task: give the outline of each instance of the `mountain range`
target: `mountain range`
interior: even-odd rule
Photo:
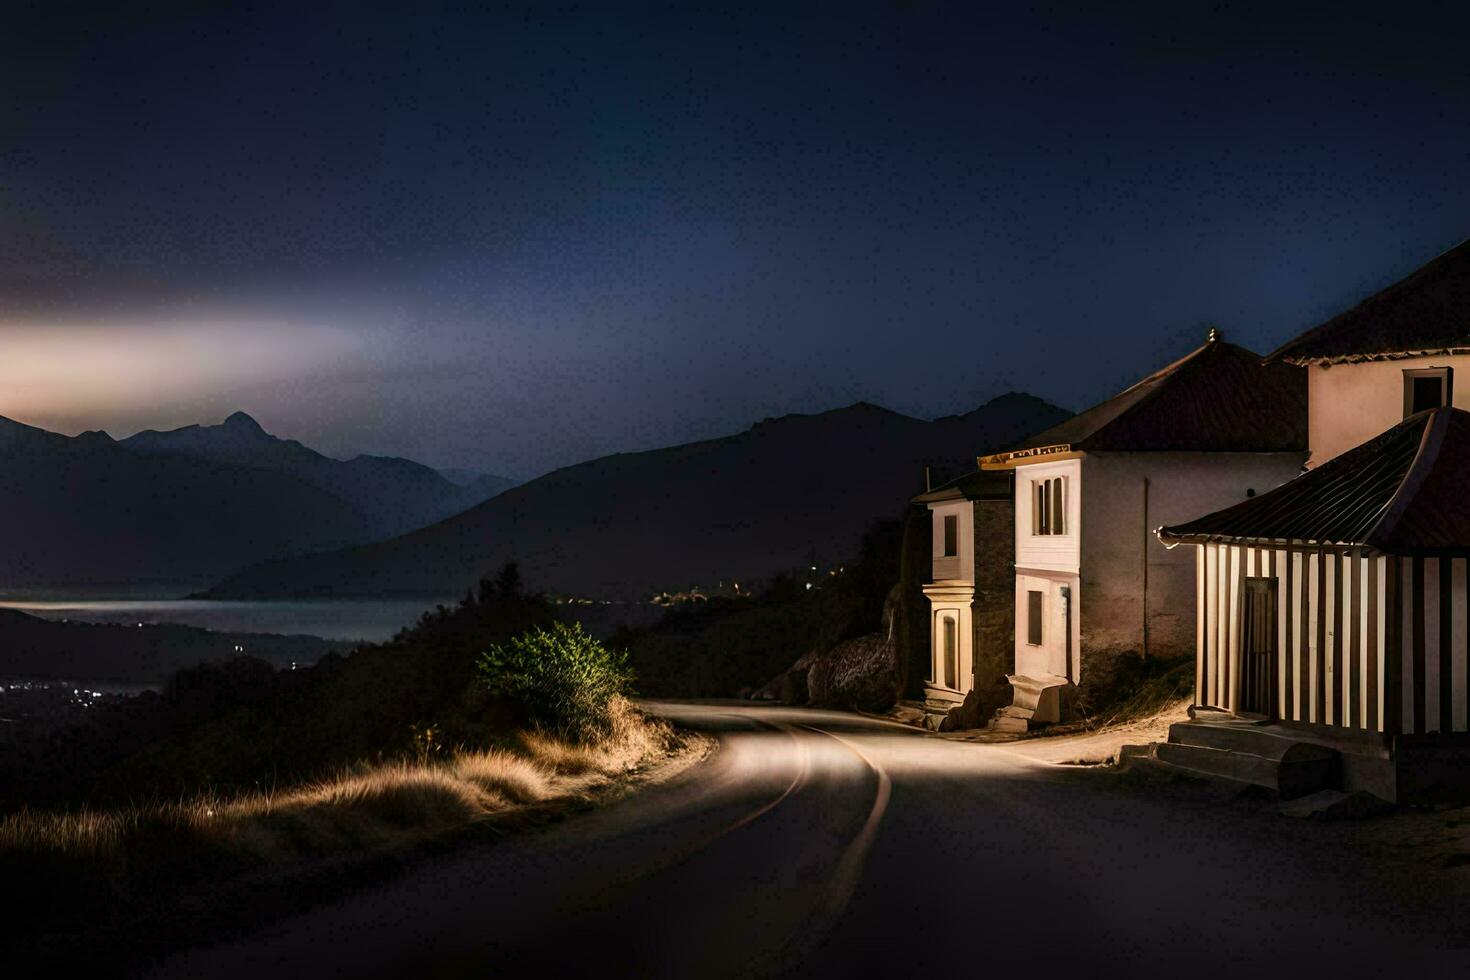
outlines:
[[[514,480],[457,470],[444,473],[404,458],[362,455],[343,461],[326,456],[296,441],[271,436],[249,415],[238,411],[216,426],[192,425],[168,431],[144,430],[119,442],[124,447],[149,455],[181,455],[223,463],[266,469],[292,475],[343,500],[367,520],[373,539],[392,537],[459,512],[514,485]]]
[[[645,452],[617,454],[566,467],[508,490],[444,521],[382,542],[261,563],[230,576],[204,594],[214,598],[455,595],[508,561],[517,561],[530,587],[548,592],[603,599],[643,599],[655,592],[755,579],[811,563],[826,568],[853,556],[861,533],[877,518],[899,516],[909,498],[923,490],[926,465],[945,475],[973,467],[976,454],[1000,448],[1066,419],[1071,413],[1027,394],[1005,394],[969,413],[926,422],[864,402],[824,413],[767,419],[736,435]]]
[[[327,458],[293,441],[270,437],[248,416],[238,412],[220,426],[191,426],[170,432],[145,432],[118,442],[100,430],[69,437],[0,417],[0,586],[50,588],[117,583],[206,583],[256,561],[382,539],[465,509],[496,489],[493,480],[461,487],[431,469],[407,460],[362,456],[344,462]]]

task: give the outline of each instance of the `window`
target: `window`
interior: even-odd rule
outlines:
[[[957,624],[955,618],[951,616],[944,616],[943,621],[943,655],[944,685],[953,690],[958,688],[958,643]]]
[[[1066,533],[1066,508],[1065,477],[1057,477],[1048,479],[1032,481],[1032,522],[1034,535],[1061,535]]]
[[[1404,417],[1428,410],[1452,404],[1452,367],[1423,369],[1404,369]]]
[[[1036,646],[1040,646],[1043,640],[1042,623],[1042,591],[1030,590],[1027,594],[1027,643]]]
[[[943,519],[943,557],[953,557],[958,555],[958,515],[946,515]]]

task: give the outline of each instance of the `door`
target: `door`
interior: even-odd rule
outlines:
[[[1247,578],[1245,582],[1238,713],[1260,714],[1275,720],[1278,716],[1276,701],[1277,651],[1277,627],[1276,584],[1273,578]]]
[[[954,616],[945,614],[942,619],[943,629],[942,648],[943,670],[943,685],[952,690],[958,690],[958,625]]]

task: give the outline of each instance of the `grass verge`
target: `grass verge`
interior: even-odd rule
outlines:
[[[505,747],[355,767],[278,793],[251,793],[229,797],[201,795],[177,801],[114,809],[59,811],[22,810],[0,820],[0,879],[27,883],[25,898],[8,918],[18,937],[45,935],[116,917],[120,910],[251,876],[304,868],[324,859],[347,860],[400,851],[527,810],[553,811],[583,807],[613,784],[669,757],[682,744],[671,728],[620,697],[612,700],[606,734],[595,741],[574,742],[530,731],[518,733]]]

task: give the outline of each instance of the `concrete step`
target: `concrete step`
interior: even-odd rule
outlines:
[[[1012,704],[997,709],[996,716],[1001,717],[1017,718],[1025,720],[1030,720],[1034,715],[1034,709],[1030,708],[1022,707]]]
[[[1204,775],[1275,789],[1277,784],[1277,767],[1274,761],[1249,754],[1176,743],[1165,742],[1155,745],[1155,758],[1174,766]]]
[[[1026,733],[1029,729],[1029,724],[1026,719],[997,714],[990,722],[989,727],[992,731],[1012,733]]]
[[[1290,756],[1292,761],[1307,761],[1313,759],[1330,759],[1334,754],[1330,748],[1301,741],[1249,723],[1178,722],[1170,726],[1168,742],[1245,753],[1279,761]]]
[[[1154,760],[1154,743],[1146,744],[1127,744],[1120,746],[1115,764],[1120,771],[1125,771],[1137,763]]]
[[[1174,767],[1204,776],[1265,787],[1278,793],[1282,799],[1292,799],[1330,787],[1335,777],[1336,757],[1329,749],[1324,756],[1320,747],[1297,743],[1275,759],[1247,752],[1170,741],[1154,745],[1154,757]],[[1304,750],[1297,758],[1294,750],[1299,747]]]

